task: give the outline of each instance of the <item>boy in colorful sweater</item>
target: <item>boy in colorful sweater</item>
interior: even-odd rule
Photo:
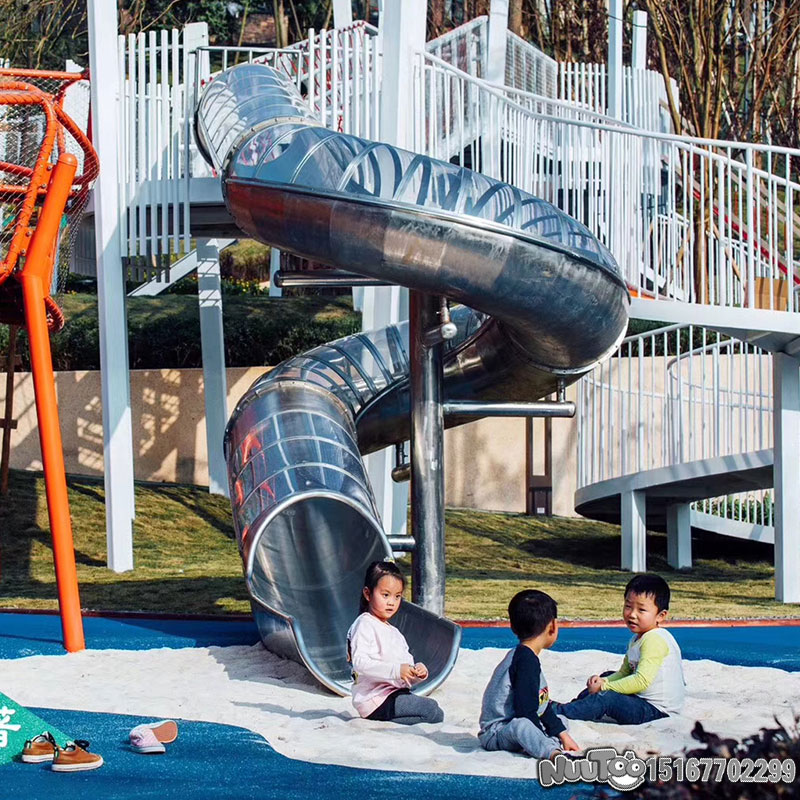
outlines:
[[[644,574],[633,577],[626,586],[623,613],[623,619],[634,635],[629,642],[626,655],[619,670],[613,674],[593,675],[587,680],[587,688],[573,701],[563,704],[555,704],[557,713],[569,719],[600,721],[606,718],[619,724],[642,724],[680,712],[684,699],[685,686],[680,648],[672,635],[660,626],[666,620],[671,593],[665,580],[656,575]]]
[[[512,630],[520,641],[517,647],[509,651],[494,671],[483,697],[478,738],[484,749],[491,751],[501,750],[524,753],[536,758],[549,758],[564,751],[576,751],[580,749],[568,733],[564,722],[557,717],[550,702],[547,682],[541,669],[538,653],[553,646],[558,636],[557,605],[549,595],[537,590],[523,590],[511,600],[508,611]]]

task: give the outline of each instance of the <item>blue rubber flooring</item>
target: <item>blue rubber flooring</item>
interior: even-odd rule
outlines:
[[[245,645],[251,645],[260,641],[254,622],[230,620],[170,620],[147,618],[115,618],[85,617],[84,622],[87,647],[95,649],[139,649]],[[671,628],[686,659],[710,659],[729,664],[776,667],[791,671],[800,671],[800,626],[768,626],[762,627],[725,627]],[[39,654],[50,655],[62,654],[60,619],[55,615],[0,614],[0,658],[16,658]],[[563,628],[554,649],[562,651],[597,649],[623,653],[630,634],[625,628],[602,627],[598,628]],[[472,649],[514,646],[515,639],[509,628],[464,628],[462,646]]]
[[[569,800],[586,784],[542,789],[537,782],[517,779],[369,770],[311,763],[290,759],[278,754],[261,736],[241,728],[209,723],[179,721],[179,738],[167,747],[167,754],[146,756],[132,752],[126,745],[128,730],[147,719],[129,716],[42,709],[31,709],[49,722],[91,742],[90,750],[104,756],[105,764],[98,770],[69,774],[53,773],[47,765],[34,765],[17,762],[5,766],[0,773],[3,797],[24,800],[88,800],[158,799],[247,800],[256,797],[260,800],[334,800],[354,798],[390,800],[412,797],[417,800],[504,800],[517,797]]]
[[[145,720],[128,716],[42,709],[32,709],[56,727],[92,742],[91,750],[102,754],[107,762],[100,770],[66,775],[51,772],[45,765],[9,764],[2,771],[3,797],[34,799],[84,800],[88,795],[94,798],[227,798],[234,800],[257,797],[267,800],[333,800],[356,797],[396,800],[401,793],[417,800],[506,800],[523,795],[551,800],[566,800],[591,787],[574,785],[544,790],[534,781],[484,777],[365,770],[291,760],[275,752],[263,738],[245,729],[209,723],[181,722],[179,739],[169,746],[166,756],[145,756],[131,752],[126,745],[128,730]],[[84,619],[87,647],[99,649],[136,649],[250,645],[259,641],[253,622],[220,619],[211,621],[88,617]],[[773,666],[800,672],[800,627],[672,628],[687,659],[707,658],[730,664]],[[0,614],[0,658],[15,658],[39,654],[63,654],[59,617],[52,615]],[[621,628],[562,628],[555,650],[602,649],[622,653],[630,633]],[[462,645],[472,649],[513,646],[515,637],[507,628],[465,628]]]

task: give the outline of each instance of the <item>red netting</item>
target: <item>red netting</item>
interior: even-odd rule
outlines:
[[[53,167],[61,154],[70,153],[78,159],[78,170],[61,224],[52,273],[50,295],[55,297],[63,287],[69,268],[69,258],[79,222],[86,204],[91,183],[97,172],[96,155],[86,135],[89,118],[89,99],[88,82],[83,74],[53,73],[24,70],[0,69],[0,322],[20,322],[22,317],[18,282],[13,277],[24,269],[26,247],[36,223]],[[51,327],[58,328],[64,322],[55,303],[48,302]]]

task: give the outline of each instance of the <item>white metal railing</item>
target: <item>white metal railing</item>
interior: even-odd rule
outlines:
[[[487,73],[488,39],[488,17],[484,15],[463,24],[437,38],[426,43],[426,52],[466,73],[483,79]]]
[[[192,114],[200,90],[215,73],[237,63],[252,61],[267,63],[292,77],[325,126],[368,138],[378,138],[380,77],[377,30],[366,23],[360,21],[342,30],[309,32],[309,38],[286,49],[209,47],[205,25],[191,25],[181,30],[164,30],[119,37],[118,54],[120,82],[119,123],[120,227],[123,255],[133,261],[153,264],[172,255],[188,252],[190,244],[189,179],[212,174],[193,143]]]
[[[578,395],[578,487],[650,469],[663,468],[685,463],[772,448],[772,364],[770,355],[749,342],[728,338],[701,327],[674,325],[624,339],[618,354],[581,380]],[[771,492],[758,490],[730,498],[719,498],[696,504],[697,510],[754,523],[771,525]]]
[[[243,62],[264,63],[283,72],[292,78],[323,126],[367,138],[378,138],[379,120],[380,59],[378,49],[377,29],[360,20],[343,29],[310,31],[307,39],[283,49],[267,48],[207,46],[199,49],[204,57],[198,60],[197,84],[201,86],[220,71]]]
[[[614,253],[631,287],[641,296],[710,305],[796,311],[796,296],[788,287],[797,283],[795,219],[800,221],[800,186],[795,175],[800,167],[800,150],[764,145],[688,138],[636,128],[600,119],[590,111],[539,97],[541,108],[527,107],[504,92],[425,53],[417,57],[416,149],[438,157],[453,158],[547,200],[583,222]]]
[[[188,143],[190,139],[185,75],[189,72],[187,38],[192,36],[191,28],[180,31],[173,29],[118,37],[119,91],[119,136],[118,157],[122,252],[126,257],[151,257],[157,254],[179,252],[189,244],[189,212],[183,182],[189,171]]]
[[[509,87],[545,97],[562,98],[567,95],[559,91],[559,63],[531,44],[509,30],[507,31],[506,48],[505,84]]]

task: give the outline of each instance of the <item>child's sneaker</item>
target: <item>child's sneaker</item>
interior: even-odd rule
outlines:
[[[89,741],[77,740],[68,744],[63,748],[56,747],[52,767],[52,771],[63,772],[84,771],[98,768],[104,764],[102,756],[88,752]]]
[[[159,742],[166,744],[172,743],[177,739],[178,733],[178,728],[177,723],[173,720],[163,720],[156,722],[144,724],[136,727],[138,728],[145,727],[151,729],[153,733]]]
[[[152,728],[145,725],[141,725],[133,729],[130,733],[130,743],[133,750],[139,753],[146,754],[161,754],[165,753],[165,747],[158,739]]]
[[[21,760],[26,763],[41,763],[53,760],[55,752],[56,746],[55,740],[48,730],[26,741],[23,748],[21,756]]]

